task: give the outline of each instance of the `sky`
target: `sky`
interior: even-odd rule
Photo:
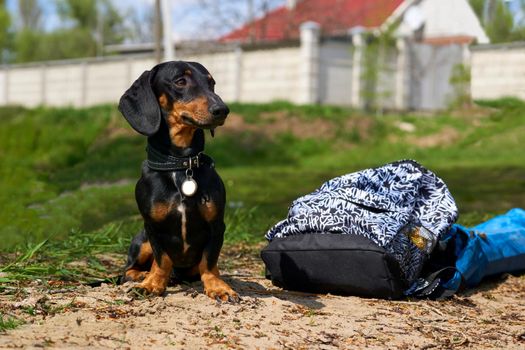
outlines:
[[[521,21],[525,20],[525,14],[523,11],[524,9],[520,7],[520,1],[516,0],[512,0],[510,1],[509,2],[509,7],[511,10],[515,15],[515,23],[519,23]]]
[[[227,34],[223,31],[217,33],[218,24],[211,26],[215,32],[208,32],[202,26],[203,19],[208,18],[213,21],[210,11],[203,6],[203,0],[168,0],[170,4],[172,16],[172,31],[174,40],[217,37],[223,34]],[[155,0],[111,0],[114,4],[116,8],[120,8],[123,15],[131,10],[138,11],[139,14],[145,15],[148,11],[154,7]],[[45,30],[51,30],[61,25],[61,20],[56,13],[55,8],[55,2],[61,0],[38,0],[43,12],[43,24]],[[233,10],[245,15],[248,11],[247,0],[230,0],[231,6]],[[12,15],[17,13],[17,0],[7,0],[6,4]],[[286,0],[269,0],[271,8],[284,4]],[[218,0],[206,0],[209,2]]]
[[[174,40],[201,39],[205,39],[216,38],[228,31],[230,27],[216,23],[219,19],[213,17],[213,13],[202,5],[204,1],[212,2],[221,0],[168,0],[171,6],[172,20],[172,31]],[[55,11],[55,3],[62,0],[38,0],[43,12],[43,23],[45,30],[51,30],[63,24]],[[153,8],[155,0],[112,0],[116,7],[122,9],[122,14],[128,13],[131,9],[144,16],[149,10]],[[231,12],[238,12],[240,17],[247,18],[248,7],[247,6],[248,0],[228,0],[231,5]],[[519,0],[505,0],[515,15],[517,20],[525,20],[525,15],[519,7]],[[16,14],[17,0],[7,0],[7,5],[12,14]],[[274,8],[285,3],[286,0],[270,0],[270,8]],[[210,25],[205,24],[209,21]]]

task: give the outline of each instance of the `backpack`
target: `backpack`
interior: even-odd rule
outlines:
[[[335,178],[323,184],[319,189],[294,201],[290,207],[287,218],[274,225],[267,233],[268,246],[262,250],[261,256],[266,266],[267,276],[276,285],[286,289],[320,293],[348,294],[392,299],[401,297],[418,279],[424,264],[440,237],[448,231],[457,218],[457,208],[453,198],[444,182],[433,173],[413,160],[403,160],[379,167],[367,169]]]

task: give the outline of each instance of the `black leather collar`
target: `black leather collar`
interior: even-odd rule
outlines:
[[[204,164],[212,164],[213,162],[212,158],[201,152],[196,155],[187,157],[178,157],[163,153],[156,149],[150,144],[148,142],[147,151],[147,164],[150,169],[160,171],[171,171],[184,170],[192,168],[197,168]]]

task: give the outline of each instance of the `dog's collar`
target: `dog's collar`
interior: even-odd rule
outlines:
[[[184,170],[193,168],[197,168],[203,164],[213,164],[213,159],[200,151],[196,156],[182,157],[178,157],[163,153],[156,149],[149,143],[147,147],[147,164],[150,169],[160,171],[171,171]]]

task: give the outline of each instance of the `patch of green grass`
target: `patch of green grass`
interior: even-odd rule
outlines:
[[[475,103],[480,106],[485,107],[489,107],[498,109],[502,110],[517,109],[521,109],[521,110],[525,109],[525,101],[512,97],[507,97],[494,100],[476,100]]]
[[[2,277],[2,283],[13,283],[20,281],[36,279],[69,281],[70,282],[88,282],[99,279],[103,279],[120,272],[113,264],[108,265],[103,261],[104,257],[98,257],[106,253],[125,253],[128,247],[131,239],[127,232],[123,232],[123,225],[112,223],[101,229],[91,232],[72,231],[66,239],[47,239],[36,244],[28,243],[24,246],[19,248],[18,253],[13,256],[10,262],[0,267],[0,273],[6,277]]]
[[[251,133],[245,133],[238,135],[225,135],[210,141],[206,148],[208,154],[212,155],[218,167],[224,168],[235,167],[240,165],[245,166],[261,167],[268,166],[288,166],[300,163],[302,159],[318,154],[321,150],[331,148],[329,140],[303,139],[299,139],[289,134],[280,134],[271,139],[264,136]]]
[[[230,110],[234,113],[242,115],[245,120],[250,123],[260,123],[263,115],[271,117],[271,113],[279,113],[287,117],[291,117],[293,116],[308,120],[319,118],[330,120],[340,120],[356,113],[351,109],[342,107],[318,105],[298,105],[285,101],[276,101],[271,103],[230,103],[229,106]]]
[[[365,168],[407,158],[415,159],[444,179],[458,203],[461,224],[471,226],[512,208],[525,206],[525,164],[523,158],[525,139],[525,104],[519,100],[506,99],[479,103],[490,108],[474,113],[442,113],[434,116],[402,115],[369,116],[349,109],[325,106],[298,106],[284,102],[265,104],[231,104],[230,109],[257,127],[235,132],[217,132],[217,138],[207,140],[206,152],[213,157],[227,188],[228,204],[226,211],[226,244],[261,242],[267,229],[287,216],[287,209],[293,200],[317,188],[328,179]],[[84,109],[62,108],[0,108],[0,155],[2,159],[0,170],[0,251],[14,253],[0,257],[0,283],[39,278],[86,281],[106,277],[114,271],[97,254],[126,252],[129,242],[142,226],[133,194],[134,185],[140,174],[140,165],[145,156],[145,138],[133,133],[113,105]],[[327,136],[313,132],[308,137],[289,132],[264,133],[262,129],[281,122],[285,118],[298,118],[302,128],[322,119],[334,131]],[[409,124],[414,131],[402,131],[401,123]]]
[[[0,314],[0,332],[5,332],[3,331],[14,329],[23,324],[24,324],[24,321],[10,316],[6,316],[1,313]]]
[[[5,155],[0,172],[0,205],[5,209],[0,212],[1,236],[6,247],[25,241],[38,241],[50,236],[65,237],[71,229],[91,230],[99,228],[109,222],[136,215],[131,181],[122,183],[122,179],[138,179],[144,139],[121,136],[114,137],[107,134],[115,129],[127,127],[113,105],[86,109],[8,109],[8,116],[1,112],[0,123],[0,152]]]

